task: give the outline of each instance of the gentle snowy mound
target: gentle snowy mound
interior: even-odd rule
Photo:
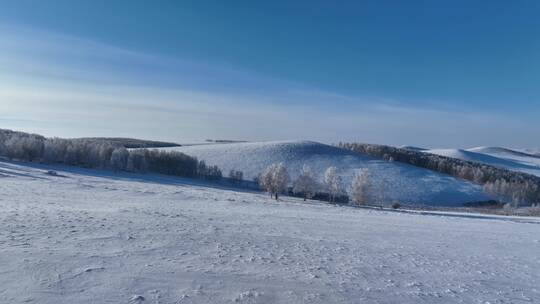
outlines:
[[[429,149],[413,146],[401,146],[398,148],[414,151],[424,151]]]
[[[380,201],[398,201],[408,204],[444,205],[451,206],[460,205],[465,202],[470,202],[488,199],[479,186],[425,169],[397,162],[389,162],[376,159],[336,147],[309,141],[280,141],[271,142],[240,143],[177,147],[164,149],[178,151],[194,156],[210,165],[218,165],[226,175],[231,170],[239,170],[243,171],[245,179],[253,179],[263,172],[265,168],[274,163],[282,162],[286,165],[293,181],[297,176],[304,164],[308,165],[321,181],[325,170],[331,166],[337,167],[346,187],[348,187],[355,173],[362,168],[367,168],[371,172],[374,188],[380,197]]]
[[[539,219],[439,213],[432,215],[371,210],[336,206],[284,197],[278,203],[264,195],[211,188],[199,181],[151,175],[122,174],[65,167],[23,166],[0,162],[0,266],[0,303],[79,304],[104,303],[285,303],[289,304],[302,303],[539,303],[540,266],[538,255],[540,251]]]
[[[477,147],[473,148],[467,149],[469,151],[491,155],[497,155],[503,157],[503,156],[510,157],[510,158],[515,157],[538,158],[537,156],[532,154],[520,151],[518,151],[506,148],[498,147]]]
[[[523,149],[522,152],[535,156],[540,157],[540,148],[526,148],[528,149]]]
[[[457,149],[438,149],[426,150],[425,152],[458,159],[486,164],[506,169],[530,174],[540,176],[540,157],[535,155],[500,147],[477,147],[465,150]]]
[[[497,157],[487,154],[482,153],[474,152],[470,150],[456,149],[431,149],[423,152],[464,160],[466,161],[477,162],[502,167],[510,167],[514,165],[513,161]]]

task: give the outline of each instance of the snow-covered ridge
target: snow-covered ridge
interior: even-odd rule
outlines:
[[[540,158],[540,157],[537,156],[533,154],[527,153],[524,151],[520,151],[507,148],[499,147],[490,147],[483,146],[479,147],[476,147],[468,149],[467,150],[469,151],[486,154],[497,155],[506,155],[512,157],[525,157]]]
[[[462,149],[437,149],[425,150],[423,152],[475,162],[482,163],[506,169],[530,174],[540,176],[540,156],[529,154],[527,153],[506,148],[496,147],[476,147],[464,150]]]
[[[371,172],[373,181],[380,193],[389,201],[395,200],[403,203],[456,206],[466,202],[478,201],[488,199],[480,186],[445,175],[421,168],[397,162],[389,162],[366,156],[344,149],[311,141],[274,141],[272,142],[256,142],[224,144],[163,148],[168,151],[179,151],[203,160],[209,165],[218,165],[226,175],[230,170],[239,170],[243,171],[245,179],[253,179],[265,170],[265,168],[274,163],[283,162],[287,167],[292,179],[296,178],[304,164],[309,165],[320,181],[325,170],[331,166],[337,167],[345,185],[350,185],[353,176],[358,170],[366,168]]]
[[[428,149],[420,147],[405,145],[406,146],[401,146],[398,148],[403,149],[414,151],[423,151],[428,150]]]
[[[521,149],[520,151],[525,153],[540,157],[540,148],[528,148],[524,149]]]

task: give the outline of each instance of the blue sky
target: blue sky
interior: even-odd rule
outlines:
[[[0,126],[60,136],[129,136],[181,141],[211,138],[225,138],[255,140],[290,139],[312,139],[326,142],[357,141],[399,145],[410,144],[434,147],[493,145],[520,147],[540,147],[540,17],[540,3],[534,1],[304,1],[79,1],[0,1]]]

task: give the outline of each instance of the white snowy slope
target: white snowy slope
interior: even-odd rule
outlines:
[[[417,151],[423,151],[428,150],[428,149],[420,147],[415,146],[411,146],[405,145],[404,146],[400,146],[399,148],[408,150]]]
[[[305,141],[281,141],[277,142],[264,142],[242,143],[165,148],[165,150],[179,151],[196,157],[211,165],[218,165],[226,175],[231,169],[243,171],[245,179],[251,180],[262,172],[272,163],[283,162],[287,167],[292,179],[296,178],[304,164],[308,164],[321,182],[326,169],[331,166],[337,167],[345,185],[349,186],[352,178],[359,169],[366,168],[370,170],[375,188],[385,195],[384,200],[389,201],[395,200],[407,204],[425,204],[443,206],[457,206],[467,202],[479,201],[489,199],[479,186],[425,169],[397,162],[387,162],[335,147],[315,142]]]
[[[519,219],[513,218],[421,215],[333,206],[289,198],[276,202],[261,194],[235,192],[201,185],[193,181],[147,175],[116,175],[104,172],[56,167],[60,176],[45,175],[46,167],[37,168],[0,162],[0,303],[80,304],[103,303],[446,303],[540,303],[540,218]]]
[[[540,148],[528,148],[520,150],[522,152],[536,156],[540,156]]]
[[[477,147],[465,150],[457,149],[438,149],[426,150],[425,152],[459,159],[476,162],[492,165],[514,171],[522,172],[538,176],[540,176],[540,156],[538,156],[522,152],[504,148],[496,147]]]

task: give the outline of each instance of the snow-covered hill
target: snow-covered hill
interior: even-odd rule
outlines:
[[[477,147],[465,150],[457,149],[439,149],[425,150],[424,152],[470,161],[488,164],[510,170],[522,172],[538,176],[540,176],[540,156],[530,154],[505,148],[495,147]]]
[[[476,148],[471,148],[467,150],[470,151],[491,155],[496,155],[501,157],[505,157],[509,158],[514,159],[524,158],[528,160],[532,158],[535,159],[539,159],[540,161],[540,158],[535,155],[528,153],[511,149],[499,147],[474,147]]]
[[[536,156],[540,156],[540,148],[529,148],[520,150],[522,152]]]
[[[321,181],[325,170],[331,166],[337,166],[345,184],[348,186],[356,171],[362,168],[368,168],[372,175],[373,182],[378,193],[384,196],[383,200],[388,201],[396,200],[404,203],[455,206],[467,202],[484,200],[488,198],[479,186],[425,169],[396,162],[389,162],[376,159],[332,146],[310,141],[281,141],[277,142],[261,142],[189,146],[164,149],[179,151],[196,157],[211,165],[218,165],[226,175],[230,169],[243,171],[245,179],[253,179],[273,163],[282,162],[287,166],[292,179],[296,178],[304,164],[309,165]]]
[[[404,145],[406,146],[401,146],[398,148],[414,151],[424,151],[429,149],[414,146],[410,146]]]
[[[538,256],[540,251],[539,218],[522,219],[475,215],[434,216],[342,207],[284,197],[280,202],[271,201],[267,195],[219,189],[197,181],[152,175],[119,174],[68,167],[27,166],[0,162],[0,303],[80,304],[101,303],[401,303],[539,303],[540,266]],[[57,170],[58,176],[46,175],[47,170]]]

